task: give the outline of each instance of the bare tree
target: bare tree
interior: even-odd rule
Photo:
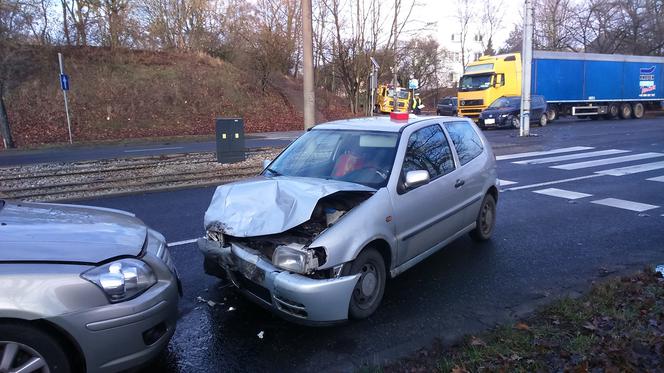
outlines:
[[[457,8],[456,19],[458,23],[459,36],[460,46],[461,62],[464,69],[469,59],[467,56],[467,51],[468,35],[476,14],[475,7],[475,0],[457,0]]]
[[[503,28],[502,22],[505,14],[504,0],[496,0],[494,1],[486,1],[483,6],[481,19],[483,26],[482,31],[479,33],[483,36],[482,41],[485,55],[495,55],[494,44],[494,35]]]

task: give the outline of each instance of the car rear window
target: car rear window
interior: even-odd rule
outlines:
[[[471,124],[465,121],[457,121],[455,122],[446,123],[445,126],[456,149],[459,159],[461,165],[465,165],[483,152],[483,146],[479,136]]]

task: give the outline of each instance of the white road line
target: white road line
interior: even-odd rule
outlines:
[[[199,238],[195,238],[193,239],[185,240],[168,243],[169,248],[170,247],[179,246],[193,243],[197,241],[198,239]]]
[[[611,158],[608,158],[590,161],[572,163],[568,164],[554,166],[550,166],[550,168],[560,169],[567,170],[574,170],[579,169],[599,166],[645,159],[660,157],[664,156],[662,153],[649,152],[647,153],[643,153]]]
[[[535,188],[545,186],[557,184],[574,181],[588,179],[602,176],[606,175],[596,174],[591,175],[557,180],[528,185],[521,186],[509,188],[503,191],[514,191],[518,190]]]
[[[644,172],[661,169],[664,169],[664,161],[659,161],[661,162],[656,162],[623,167],[619,168],[597,171],[594,173],[615,176],[621,176]]]
[[[123,151],[126,153],[141,152],[155,151],[164,150],[170,150],[183,149],[183,147],[164,147],[160,148],[151,148],[141,149],[127,150]]]
[[[641,203],[624,200],[620,199],[612,198],[607,198],[601,200],[591,201],[591,203],[613,207],[624,209],[637,212],[641,212],[657,208],[660,206]]]
[[[533,159],[513,162],[511,163],[518,164],[540,164],[557,162],[570,160],[603,156],[617,154],[625,153],[630,152],[627,150],[609,149],[611,150],[606,150],[590,152],[567,155]]]
[[[655,177],[647,179],[649,181],[664,182],[664,176],[658,176],[660,177]]]
[[[532,191],[535,193],[552,196],[567,199],[574,200],[589,197],[593,194],[589,194],[571,191],[561,189],[553,188],[548,188],[546,189]]]
[[[497,156],[495,160],[507,160],[511,159],[531,157],[543,155],[555,154],[571,152],[587,150],[594,149],[593,147],[575,146],[577,147],[573,147],[554,149],[546,151],[542,151],[519,153]]]
[[[510,185],[517,184],[518,182],[506,180],[501,179],[497,179],[499,183],[499,187],[500,185],[501,187]]]

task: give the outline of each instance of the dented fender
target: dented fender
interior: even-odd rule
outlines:
[[[348,212],[332,226],[326,230],[311,243],[309,247],[325,247],[327,255],[327,262],[319,268],[326,269],[351,261],[356,258],[363,249],[374,240],[384,240],[390,247],[392,263],[396,263],[397,243],[394,224],[391,220],[393,212],[390,196],[387,188],[381,188],[371,197]],[[392,268],[386,268],[388,273]]]

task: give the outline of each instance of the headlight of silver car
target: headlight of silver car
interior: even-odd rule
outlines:
[[[304,246],[297,246],[294,244],[289,245],[280,245],[274,250],[272,261],[274,265],[282,269],[302,274],[310,273],[313,270],[319,267],[318,259],[312,250],[305,249]]]
[[[139,295],[156,283],[156,277],[153,271],[147,263],[137,259],[121,259],[116,261],[99,266],[83,273],[81,276],[101,288],[107,296],[110,302],[114,303],[129,300]]]

